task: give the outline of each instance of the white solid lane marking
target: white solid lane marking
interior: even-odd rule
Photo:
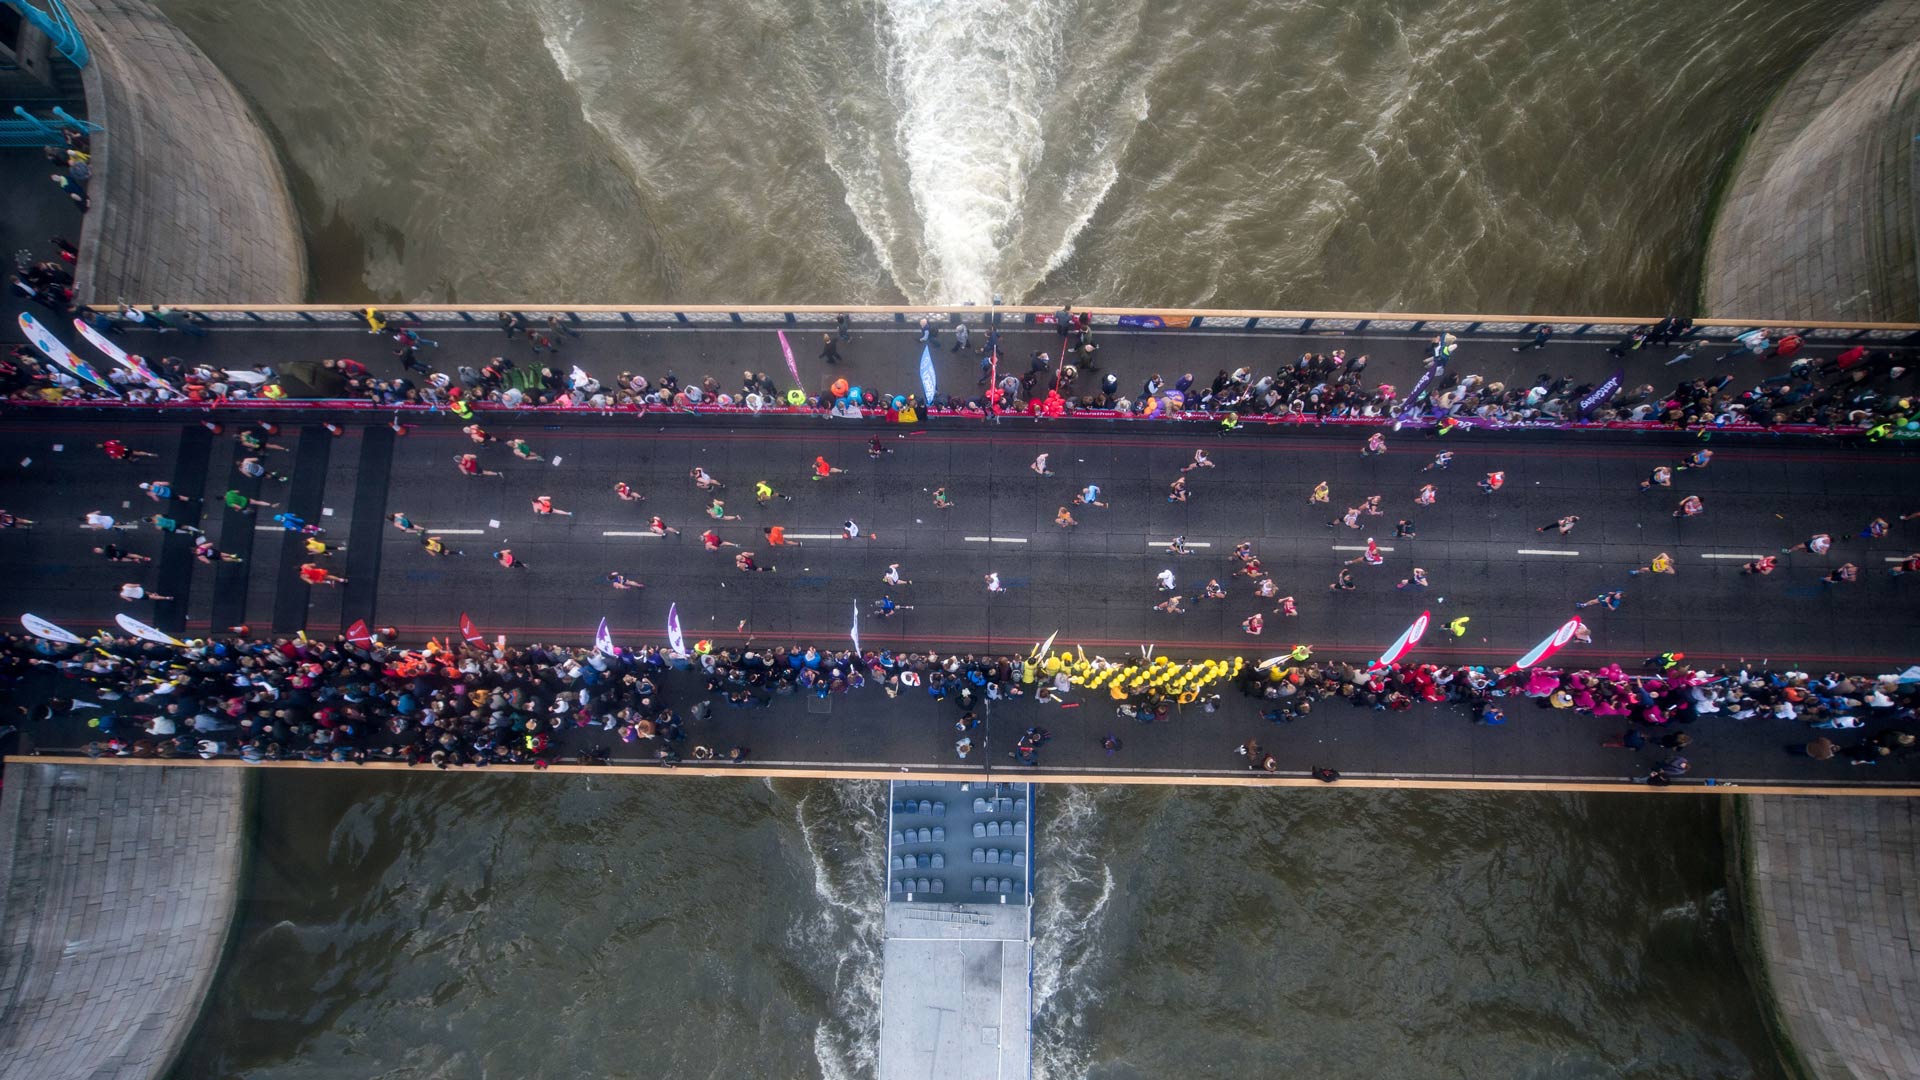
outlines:
[[[1350,551],[1363,552],[1368,549],[1363,545],[1334,545],[1331,550],[1338,551]],[[1378,546],[1377,550],[1381,552],[1390,552],[1396,549],[1389,546]]]
[[[1186,542],[1185,546],[1189,548],[1211,548],[1211,542]],[[1161,548],[1167,548],[1171,546],[1171,542],[1148,542],[1148,547]]]
[[[1517,553],[1523,555],[1566,556],[1579,556],[1579,551],[1548,549],[1517,549]]]
[[[1883,561],[1890,563],[1898,563],[1906,561],[1906,556],[1896,556],[1894,557],[1885,557]]]
[[[826,540],[844,538],[844,533],[822,534],[792,533],[784,533],[785,538],[803,540]]]
[[[1011,543],[1018,544],[1024,544],[1029,541],[1025,538],[974,536],[967,536],[962,539],[968,542]]]
[[[484,529],[432,529],[425,529],[426,533],[437,535],[483,535],[488,531]]]
[[[603,531],[600,535],[612,537],[657,537],[661,536],[651,531],[626,531],[613,530],[609,531]]]
[[[1725,553],[1702,553],[1700,557],[1704,559],[1739,560],[1756,560],[1762,556],[1755,554]]]

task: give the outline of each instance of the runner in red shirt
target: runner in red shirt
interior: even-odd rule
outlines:
[[[783,526],[776,525],[762,529],[770,546],[801,546],[800,541],[787,541]]]
[[[645,496],[637,493],[625,482],[618,482],[614,489],[617,497],[624,501],[633,502],[645,501]]]
[[[812,479],[816,481],[826,479],[835,473],[844,473],[844,469],[832,467],[823,456],[816,456],[813,468],[813,474]]]
[[[313,563],[306,563],[300,566],[298,573],[301,579],[309,585],[327,585],[331,586],[345,584],[348,579],[331,573],[323,567]]]
[[[477,455],[469,453],[455,457],[456,465],[461,473],[468,476],[482,476],[499,477],[504,475],[497,471],[481,468]]]
[[[680,535],[681,530],[666,525],[660,516],[651,516],[649,527],[653,534],[664,537],[669,534]]]
[[[504,548],[493,553],[492,556],[503,568],[512,569],[518,568],[523,569],[527,568],[527,564],[517,558],[511,550]]]
[[[1504,471],[1489,472],[1479,485],[1484,492],[1490,495],[1498,491],[1505,483]]]
[[[572,516],[572,512],[554,508],[550,495],[542,495],[532,499],[532,509],[537,514],[544,515],[559,514],[563,516]]]
[[[730,546],[735,547],[741,546],[736,543],[722,540],[716,533],[709,529],[701,534],[701,539],[707,551],[718,551],[722,548]]]
[[[158,454],[154,452],[131,449],[117,439],[110,439],[98,445],[110,459],[121,461],[139,458],[159,458]]]

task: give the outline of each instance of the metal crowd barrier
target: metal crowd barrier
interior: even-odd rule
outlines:
[[[398,305],[378,309],[387,315],[423,325],[493,325],[502,310],[540,321],[555,315],[576,326],[615,325],[656,329],[726,327],[832,329],[837,314],[845,313],[856,328],[915,327],[923,317],[944,328],[958,316],[1006,328],[1050,326],[1055,308],[1032,306],[694,306],[638,307],[591,305],[542,306]],[[1618,337],[1634,328],[1659,322],[1661,317],[1537,316],[1084,307],[1095,327],[1143,333],[1225,332],[1323,336],[1343,335],[1431,337],[1444,332],[1463,338],[1527,336],[1546,325],[1565,338]],[[1722,343],[1751,328],[1766,329],[1776,338],[1792,332],[1815,344],[1920,342],[1920,324],[1767,320],[1696,319],[1698,337]],[[318,326],[365,326],[364,307],[329,305],[175,305],[205,315],[211,325],[304,324]]]

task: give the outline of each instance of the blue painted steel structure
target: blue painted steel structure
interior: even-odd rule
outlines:
[[[0,0],[20,12],[25,19],[47,34],[55,48],[78,68],[86,68],[91,57],[85,42],[63,0]]]

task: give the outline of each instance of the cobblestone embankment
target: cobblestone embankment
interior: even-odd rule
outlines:
[[[1904,1080],[1920,1075],[1920,907],[1920,800],[1758,796],[1744,799],[1742,844],[1748,892],[1746,913],[1778,1024],[1807,1072],[1817,1079]]]
[[[245,863],[247,773],[225,769],[102,769],[15,761],[7,764],[0,800],[0,1046],[0,1080],[69,1080],[76,1077],[155,1078],[164,1076],[190,1034],[226,944]]]

